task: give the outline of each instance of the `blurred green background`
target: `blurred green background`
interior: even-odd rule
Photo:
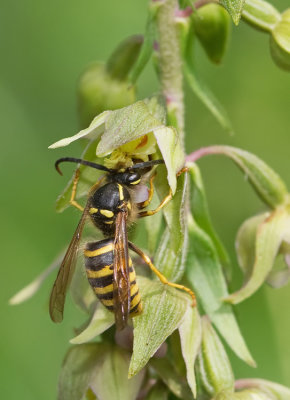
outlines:
[[[68,210],[59,216],[54,210],[54,201],[66,181],[55,173],[53,162],[63,155],[80,156],[79,144],[75,144],[64,150],[47,150],[48,145],[63,137],[72,135],[78,131],[75,90],[77,78],[86,64],[93,60],[105,60],[120,39],[134,33],[142,33],[145,25],[147,0],[67,1],[1,1],[0,20],[1,62],[0,92],[1,112],[1,167],[2,201],[1,212],[2,258],[0,299],[1,315],[0,368],[1,384],[0,394],[3,399],[37,399],[46,400],[55,398],[59,370],[70,339],[74,334],[72,326],[76,326],[82,318],[68,301],[64,323],[55,326],[48,317],[48,297],[54,277],[50,277],[41,290],[32,300],[17,307],[8,307],[8,299],[44,269],[70,240],[79,216],[76,210]],[[225,134],[206,110],[188,90],[186,93],[187,151],[209,144],[224,143],[243,148],[255,153],[267,162],[290,184],[289,164],[290,144],[289,116],[290,106],[290,74],[279,70],[270,59],[267,36],[242,24],[233,30],[231,43],[222,67],[211,66],[201,48],[197,50],[196,61],[201,74],[227,109],[235,129],[235,135],[230,137]],[[258,366],[255,371],[231,355],[237,378],[257,376],[290,386],[290,316],[289,312],[290,296],[289,286],[277,291],[264,287],[254,296],[236,308],[242,331]],[[214,223],[232,256],[236,289],[242,280],[234,256],[234,239],[238,228],[245,219],[264,209],[241,174],[230,161],[216,156],[200,161]],[[138,93],[139,98],[146,97],[159,89],[151,64],[141,76]],[[275,3],[279,10],[285,10],[289,0],[280,0]]]

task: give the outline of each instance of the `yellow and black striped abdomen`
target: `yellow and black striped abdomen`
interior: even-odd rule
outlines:
[[[114,311],[113,287],[114,253],[114,239],[110,238],[97,242],[92,242],[87,244],[84,252],[86,271],[89,282],[95,293],[104,306],[111,311]],[[142,312],[142,307],[140,295],[137,283],[136,282],[136,275],[133,267],[131,258],[129,258],[130,284],[131,299],[130,314],[131,317],[138,315]]]

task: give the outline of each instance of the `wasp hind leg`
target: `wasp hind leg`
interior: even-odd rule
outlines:
[[[166,277],[157,269],[146,254],[132,243],[128,241],[129,247],[129,248],[139,255],[143,260],[149,267],[157,276],[162,283],[169,286],[182,290],[186,292],[191,296],[192,300],[192,307],[196,306],[196,298],[194,292],[186,286],[175,283],[168,281]]]

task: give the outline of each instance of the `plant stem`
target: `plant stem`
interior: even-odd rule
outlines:
[[[181,143],[184,149],[184,102],[183,83],[182,62],[180,44],[175,19],[175,13],[178,9],[178,0],[163,0],[159,8],[157,16],[157,24],[159,36],[160,72],[162,91],[167,103],[168,120],[168,124],[177,128],[180,136]]]

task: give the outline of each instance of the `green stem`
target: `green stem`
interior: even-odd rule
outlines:
[[[159,36],[160,73],[162,90],[166,100],[168,116],[168,124],[177,128],[179,132],[181,143],[184,148],[184,101],[183,84],[182,61],[180,45],[175,19],[175,13],[178,8],[178,0],[163,0],[159,8],[157,16],[157,24]]]

